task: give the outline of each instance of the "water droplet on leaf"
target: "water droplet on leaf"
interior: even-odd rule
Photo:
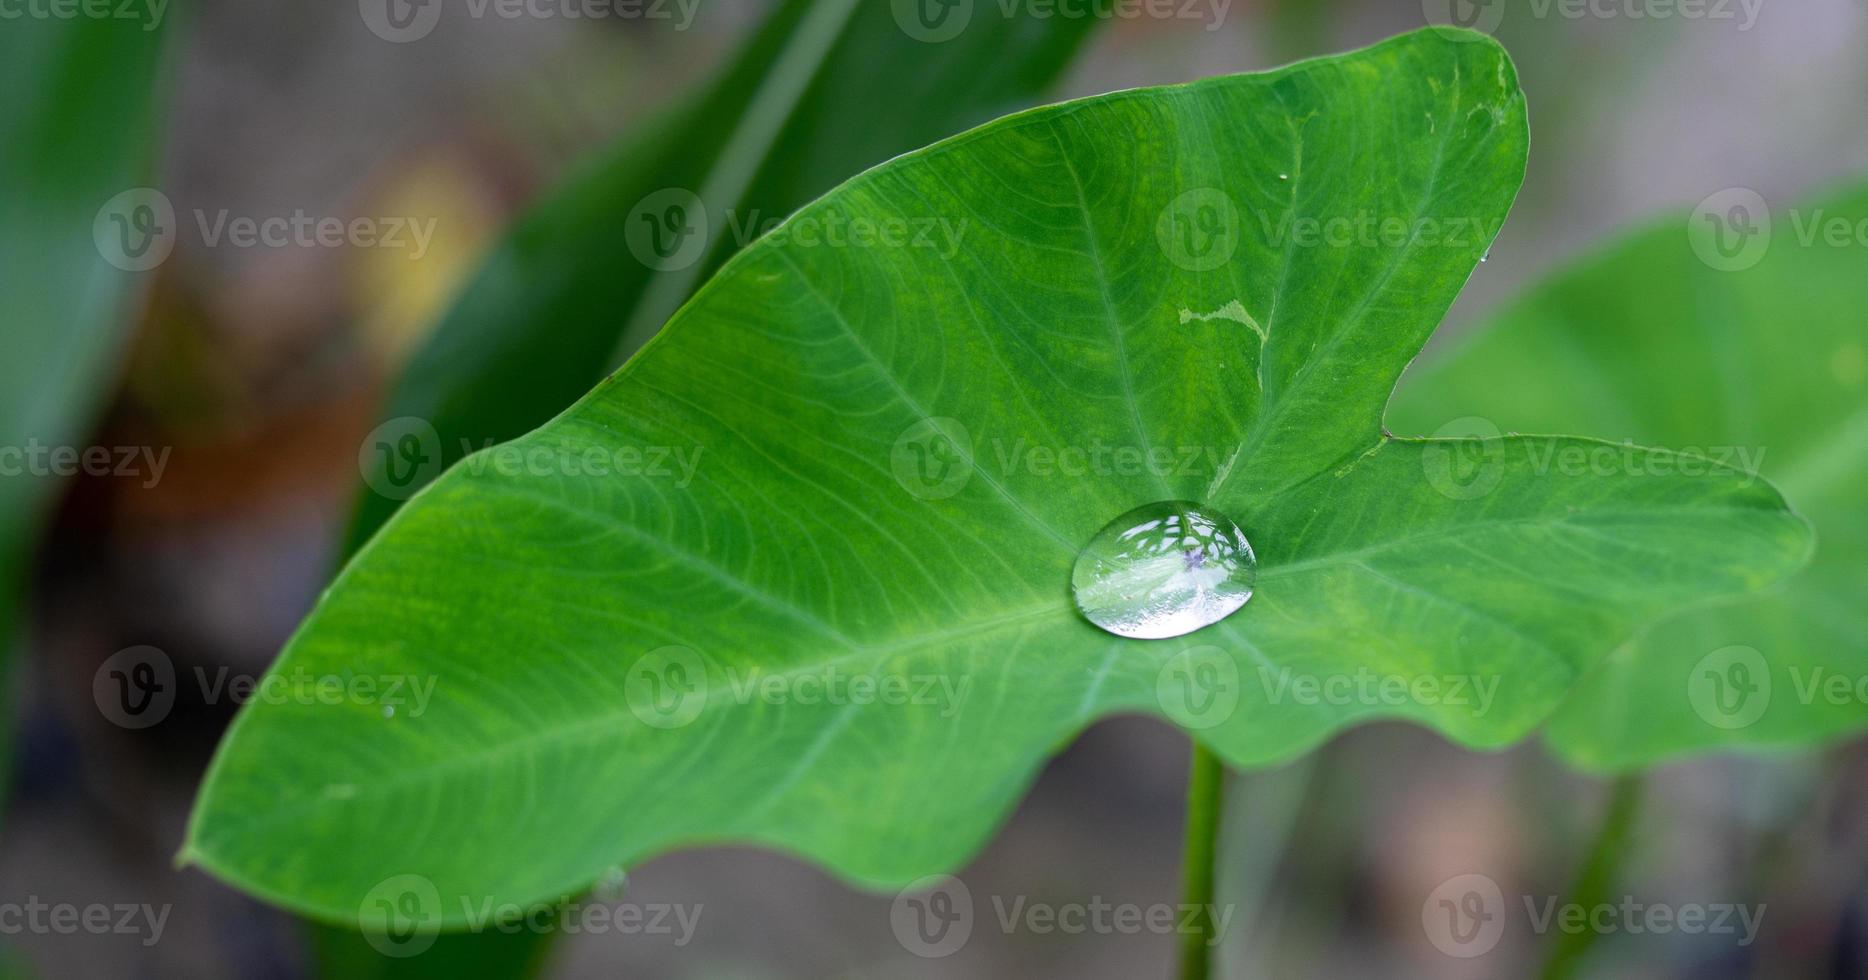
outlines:
[[[593,892],[600,900],[612,902],[621,901],[627,892],[628,877],[626,869],[618,864],[606,870],[593,887]]]
[[[1100,530],[1082,550],[1073,569],[1072,588],[1078,607],[1091,622],[1111,633],[1131,638],[1158,639],[1182,635],[1226,618],[1251,598],[1257,560],[1245,535],[1233,521],[1216,511],[1184,500],[1155,502],[1125,513]]]

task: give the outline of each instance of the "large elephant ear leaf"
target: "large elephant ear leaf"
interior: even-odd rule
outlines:
[[[1278,71],[1105,96],[1017,114],[875,168],[837,188],[731,261],[615,376],[539,431],[464,461],[405,507],[346,569],[288,647],[271,676],[307,686],[322,676],[432,679],[424,706],[281,698],[246,709],[223,745],[200,797],[184,856],[246,889],[325,917],[354,917],[387,890],[456,928],[487,898],[526,901],[586,885],[608,869],[683,845],[744,839],[806,856],[861,884],[892,885],[957,865],[975,851],[1053,749],[1100,715],[1143,710],[1188,727],[1234,764],[1287,760],[1343,726],[1371,717],[1409,717],[1471,745],[1502,745],[1534,727],[1628,624],[1688,599],[1762,586],[1802,560],[1807,534],[1772,489],[1732,470],[1643,480],[1541,469],[1543,453],[1595,445],[1563,438],[1456,443],[1392,440],[1380,428],[1385,399],[1489,244],[1523,177],[1527,137],[1522,95],[1504,50],[1475,34],[1429,31]],[[1257,553],[1256,595],[1229,619],[1172,640],[1130,640],[1089,625],[1069,592],[1079,550],[1120,514],[1163,501],[1188,501],[1237,521]]]
[[[1856,186],[1784,209],[1741,187],[1714,194],[1692,213],[1668,216],[1583,259],[1479,327],[1473,339],[1423,366],[1399,394],[1390,422],[1400,431],[1430,432],[1454,419],[1525,431],[1581,431],[1675,449],[1766,475],[1816,527],[1819,546],[1812,564],[1778,589],[1672,615],[1644,626],[1582,682],[1549,727],[1548,740],[1563,757],[1588,769],[1631,770],[1684,754],[1720,749],[1812,746],[1868,726],[1868,517],[1861,500],[1868,477],[1868,337],[1860,318],[1868,296],[1859,231],[1868,215],[1868,187]]]

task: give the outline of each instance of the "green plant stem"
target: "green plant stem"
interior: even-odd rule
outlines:
[[[1181,935],[1181,980],[1209,980],[1212,951],[1218,941],[1211,912],[1214,898],[1215,863],[1224,789],[1224,765],[1216,755],[1195,740],[1192,744],[1187,795],[1187,812],[1183,853],[1183,907],[1197,909],[1192,918],[1193,928]]]
[[[1616,777],[1612,784],[1606,808],[1584,864],[1570,889],[1569,902],[1586,909],[1601,904],[1615,885],[1639,804],[1642,790],[1642,778],[1638,773]],[[1574,933],[1558,931],[1552,944],[1541,975],[1546,980],[1560,980],[1571,977],[1596,938],[1594,931],[1585,929]]]

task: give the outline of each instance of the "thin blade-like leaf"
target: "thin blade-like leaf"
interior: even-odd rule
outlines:
[[[526,215],[489,258],[399,380],[384,413],[385,420],[419,419],[439,437],[420,467],[392,455],[380,457],[359,502],[346,551],[355,551],[414,490],[470,451],[523,434],[559,413],[641,345],[719,264],[777,221],[852,173],[1033,100],[1047,89],[1097,22],[1092,18],[1047,18],[982,10],[957,35],[934,44],[906,32],[888,4],[844,0],[786,0],[697,100],[620,144]],[[693,236],[663,259],[642,230],[668,207],[678,207]]]

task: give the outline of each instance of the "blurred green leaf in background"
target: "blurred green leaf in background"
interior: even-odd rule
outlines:
[[[1477,327],[1471,339],[1423,362],[1404,382],[1388,420],[1397,431],[1426,434],[1454,425],[1464,431],[1581,432],[1646,446],[1663,446],[1753,470],[1772,480],[1817,530],[1813,564],[1778,589],[1680,613],[1644,626],[1585,679],[1549,726],[1548,741],[1566,760],[1590,770],[1626,772],[1689,753],[1725,748],[1806,748],[1862,730],[1868,717],[1868,416],[1868,277],[1862,273],[1868,258],[1868,189],[1857,186],[1774,209],[1758,192],[1736,187],[1712,195],[1690,214],[1668,216],[1588,255]]]
[[[0,32],[0,209],[0,459],[0,662],[18,639],[24,567],[62,478],[88,465],[85,442],[118,364],[138,274],[160,262],[175,239],[176,217],[166,198],[148,187],[158,152],[158,123],[167,27],[163,18],[9,18]]]

